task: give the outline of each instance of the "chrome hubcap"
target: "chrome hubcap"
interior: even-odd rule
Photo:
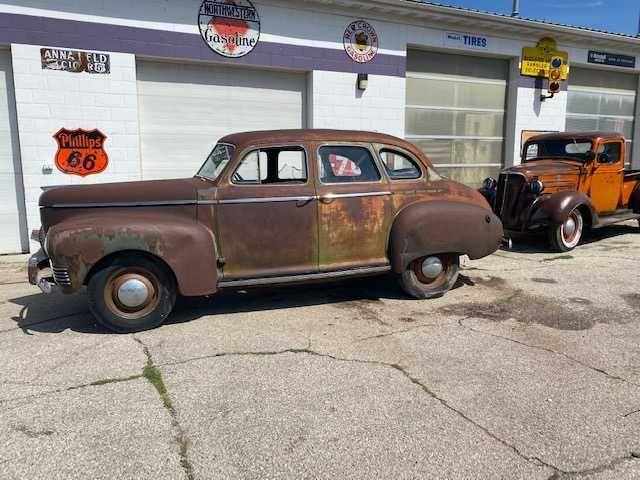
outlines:
[[[441,260],[437,257],[428,257],[422,262],[421,269],[424,276],[428,278],[435,278],[439,276],[443,271],[443,265]]]
[[[569,218],[565,223],[563,228],[565,234],[565,238],[570,239],[574,234],[576,230],[576,224],[574,218]]]
[[[119,302],[124,306],[130,308],[136,308],[145,305],[149,298],[149,289],[145,283],[138,279],[133,278],[127,280],[120,285],[117,291],[117,297]]]

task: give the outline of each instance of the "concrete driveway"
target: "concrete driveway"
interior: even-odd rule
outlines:
[[[113,335],[94,325],[83,296],[44,296],[25,282],[24,268],[4,257],[0,263],[0,479],[114,479],[303,479],[441,478],[606,479],[640,478],[640,323],[640,230],[635,223],[600,230],[570,255],[550,254],[542,243],[531,242],[478,261],[466,262],[458,287],[440,300],[408,301],[389,277],[325,285],[227,293],[208,299],[182,300],[169,325],[136,335]]]

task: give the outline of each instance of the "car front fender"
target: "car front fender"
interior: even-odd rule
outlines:
[[[389,246],[390,250],[390,259],[393,271],[397,273],[403,272],[412,261],[427,255],[449,253],[467,255],[472,259],[482,258],[494,252],[498,249],[503,237],[502,223],[490,210],[476,205],[450,201],[422,201],[407,206],[397,215],[391,230]]]
[[[161,259],[172,271],[176,279],[179,292],[186,296],[207,295],[216,292],[217,282],[217,263],[215,249],[215,241],[211,231],[190,217],[161,212],[125,211],[102,217],[98,216],[94,212],[71,217],[53,226],[48,230],[46,240],[46,250],[54,267],[67,269],[71,285],[63,290],[70,292],[78,290],[85,282],[93,267],[106,258],[120,252],[142,252]]]

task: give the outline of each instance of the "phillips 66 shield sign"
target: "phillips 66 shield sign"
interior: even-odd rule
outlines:
[[[104,149],[104,143],[107,138],[102,132],[96,129],[88,131],[80,129],[72,130],[68,130],[63,128],[57,132],[54,136],[58,144],[58,150],[55,157],[55,162],[58,169],[64,173],[82,176],[99,173],[105,170],[108,164],[108,157]]]
[[[249,0],[204,0],[200,6],[198,22],[202,38],[213,51],[223,56],[233,58],[241,57],[252,51],[258,42],[260,34],[260,18],[257,10]]]

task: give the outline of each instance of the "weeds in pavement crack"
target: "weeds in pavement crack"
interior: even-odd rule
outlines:
[[[154,363],[149,349],[137,338],[131,337],[142,346],[146,358],[146,362],[141,376],[148,380],[154,387],[158,393],[166,410],[168,411],[171,418],[172,426],[176,429],[177,433],[175,440],[178,445],[179,451],[180,464],[183,469],[186,476],[187,480],[194,480],[193,469],[188,457],[188,441],[183,430],[178,422],[177,413],[169,395],[160,370]]]

